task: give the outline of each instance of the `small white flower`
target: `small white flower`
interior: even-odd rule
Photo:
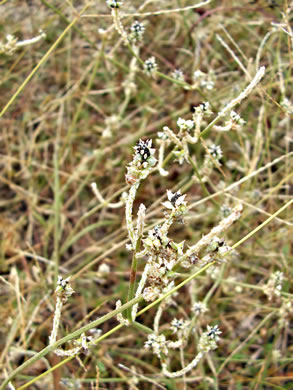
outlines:
[[[154,75],[158,67],[158,66],[154,57],[149,57],[144,63],[144,67],[145,73],[149,75],[150,76]]]
[[[218,145],[212,144],[208,149],[210,154],[211,154],[214,159],[218,161],[219,160],[223,157],[223,154],[220,146]]]
[[[274,272],[276,273],[271,274],[271,275],[267,283],[263,288],[263,292],[269,297],[269,300],[272,300],[274,296],[278,296],[277,297],[281,295],[282,286],[284,277],[283,273],[279,271]]]
[[[110,268],[108,264],[104,263],[100,265],[98,269],[98,272],[101,273],[108,274],[110,272]]]
[[[151,168],[155,166],[157,161],[154,155],[156,150],[150,146],[152,146],[152,140],[148,140],[144,141],[140,139],[137,144],[134,148],[135,152],[133,159],[133,161],[129,164],[127,168],[126,181],[129,185],[133,185],[138,181],[146,178],[150,172]]]
[[[158,133],[158,138],[161,140],[165,141],[168,140],[168,137],[166,133],[164,132],[158,132],[157,135]]]
[[[182,149],[178,151],[174,150],[172,153],[176,156],[176,158],[178,161],[180,165],[182,165],[184,161],[188,159],[188,155],[186,151],[187,150]]]
[[[230,208],[230,207],[226,205],[222,205],[220,209],[221,213],[224,218],[227,218],[232,212],[232,208]]]
[[[195,86],[199,86],[208,90],[210,90],[214,88],[214,82],[210,77],[210,75],[203,72],[199,70],[198,70],[194,72],[193,76],[193,80],[195,84]]]
[[[184,79],[184,75],[182,71],[178,69],[177,69],[173,71],[171,76],[176,80],[183,82],[185,81]]]
[[[152,349],[154,354],[156,354],[160,359],[160,354],[163,353],[166,355],[168,354],[168,351],[166,339],[164,335],[161,335],[152,334],[148,335],[148,341],[145,342],[145,348],[148,349]]]
[[[219,336],[222,332],[219,330],[218,325],[214,325],[216,326],[207,326],[207,331],[203,333],[202,334],[199,341],[198,346],[198,350],[202,353],[206,353],[217,348],[217,342],[220,340]]]
[[[69,283],[70,279],[70,276],[65,279],[63,279],[63,277],[59,275],[58,278],[56,292],[57,294],[66,300],[74,293],[74,291],[71,287]]]
[[[219,336],[222,333],[219,328],[218,325],[213,326],[209,326],[208,324],[207,329],[207,336],[211,339],[217,341],[220,339]]]
[[[193,80],[196,81],[202,80],[202,79],[206,77],[206,73],[205,73],[200,70],[198,70],[194,72],[193,75]]]
[[[130,26],[131,33],[129,38],[134,42],[138,42],[142,40],[144,32],[145,32],[145,28],[143,24],[138,21],[133,21],[135,22]]]
[[[149,230],[147,238],[143,240],[144,244],[144,246],[150,250],[155,250],[160,248],[163,244],[164,236],[163,238],[162,233],[160,227],[161,226],[156,225],[153,229]]]
[[[121,7],[123,3],[122,1],[114,0],[106,0],[106,4],[107,4],[109,8],[113,9],[117,9]]]
[[[290,317],[292,316],[293,312],[293,303],[292,299],[288,298],[289,299],[283,298],[282,299],[282,303],[278,314],[279,318],[278,322],[281,328],[282,327],[287,327],[290,323]]]
[[[241,118],[239,114],[238,115],[235,111],[231,111],[230,116],[232,121],[236,123],[237,125],[242,126],[247,122],[242,118]]]
[[[143,163],[148,161],[149,157],[150,157],[154,154],[155,150],[156,149],[151,148],[152,144],[152,140],[148,140],[144,141],[143,140],[139,140],[137,144],[134,148],[136,157],[138,157]]]
[[[199,316],[203,314],[209,310],[210,309],[208,309],[206,304],[202,302],[195,302],[192,309],[193,309],[193,310],[195,314],[195,316]]]
[[[130,251],[133,251],[134,249],[132,244],[126,244],[126,249]]]
[[[182,319],[177,320],[179,319],[174,318],[171,323],[171,327],[170,327],[173,333],[177,333],[179,331],[183,331],[189,326],[190,322]]]
[[[167,189],[167,193],[168,201],[162,203],[165,207],[171,210],[174,210],[180,206],[186,206],[186,201],[184,200],[187,194],[181,195],[180,189],[178,192],[172,193],[172,191],[168,190]]]
[[[194,107],[194,114],[193,116],[195,123],[198,117],[202,118],[204,115],[207,116],[211,115],[212,113],[211,109],[210,108],[210,104],[207,100],[207,102],[200,103],[197,107]]]
[[[145,301],[150,302],[151,302],[158,298],[160,294],[160,289],[157,287],[146,287],[143,292],[143,297]]]
[[[179,117],[177,121],[177,124],[180,129],[180,130],[187,131],[191,130],[194,126],[194,124],[193,120],[186,120],[180,117]]]
[[[202,80],[200,83],[200,87],[204,88],[208,90],[212,90],[214,87],[214,83],[215,85],[214,81],[210,80]]]

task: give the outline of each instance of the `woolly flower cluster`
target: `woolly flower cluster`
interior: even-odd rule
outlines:
[[[57,286],[55,291],[56,293],[56,305],[53,322],[53,326],[51,334],[49,338],[49,345],[53,345],[57,339],[58,330],[60,322],[62,308],[68,299],[74,292],[74,291],[70,285],[70,276],[65,279],[61,276],[58,276]],[[70,349],[66,350],[59,348],[55,349],[54,353],[59,356],[75,356],[81,352],[87,354],[90,347],[94,344],[95,338],[92,336],[86,336],[83,332],[80,338],[73,341],[74,347]],[[91,329],[98,335],[100,335],[101,330],[95,329]]]
[[[7,41],[3,42],[0,41],[0,54],[13,55],[18,48],[36,43],[37,42],[46,37],[46,34],[41,30],[40,29],[40,34],[37,36],[27,40],[19,41],[18,38],[13,35],[9,34],[6,36],[6,40]]]
[[[278,271],[274,272],[276,273],[271,274],[267,284],[263,287],[263,293],[267,295],[269,300],[271,301],[272,300],[274,296],[279,297],[281,294],[282,287],[284,276],[282,272]]]
[[[207,325],[207,331],[202,334],[199,341],[198,348],[200,352],[205,353],[206,353],[217,348],[217,342],[220,340],[219,335],[222,333],[219,328],[218,325],[212,326]]]
[[[155,157],[154,158],[155,149],[152,148],[152,140],[148,140],[144,141],[140,139],[138,143],[134,148],[135,151],[132,162],[127,166],[126,182],[131,185],[135,184],[136,182],[146,178],[150,172],[151,168],[155,166],[157,161]]]
[[[210,74],[205,73],[200,70],[196,70],[193,75],[194,87],[199,87],[204,89],[211,90],[214,88],[214,84],[215,84],[212,78],[212,75]]]
[[[152,349],[153,353],[159,357],[160,359],[160,354],[162,353],[166,355],[168,354],[168,349],[167,345],[166,338],[163,334],[159,335],[154,334],[150,334],[148,337],[148,339],[145,343],[145,348],[148,349]]]
[[[183,82],[185,81],[183,72],[179,69],[175,69],[172,73],[171,75],[174,79],[178,81]]]
[[[58,277],[56,290],[55,291],[57,296],[62,299],[63,303],[65,303],[70,296],[74,293],[74,291],[69,283],[70,283],[70,276],[65,279],[63,279],[63,277],[59,275]]]
[[[142,255],[147,255],[148,257],[146,266],[143,274],[144,282],[147,286],[143,291],[143,296],[146,301],[153,301],[170,286],[170,279],[168,275],[179,259],[183,254],[184,241],[180,243],[176,243],[167,236],[170,227],[174,222],[176,220],[181,222],[183,216],[187,210],[185,198],[185,195],[181,195],[180,191],[174,193],[168,190],[167,193],[168,200],[162,204],[168,209],[169,213],[166,213],[165,220],[162,225],[158,225],[149,231],[148,236],[143,240],[144,250],[142,251]]]
[[[180,370],[176,372],[170,372],[167,368],[167,362],[166,357],[168,354],[170,348],[176,348],[181,347],[184,340],[186,334],[184,334],[185,330],[190,325],[188,321],[174,319],[172,322],[172,327],[176,331],[173,333],[178,333],[178,338],[177,342],[167,341],[165,335],[161,334],[159,335],[154,333],[149,335],[148,339],[145,343],[145,348],[152,349],[153,353],[158,356],[161,361],[164,375],[168,377],[173,378],[181,376],[185,374],[196,366],[200,361],[206,353],[217,348],[217,343],[220,339],[219,335],[222,333],[217,325],[213,326],[207,326],[207,330],[200,337],[198,345],[198,353],[192,361],[188,365],[184,367]]]
[[[183,335],[187,333],[190,322],[189,320],[178,319],[174,318],[171,323],[171,325],[170,329],[172,330],[173,334],[177,334]]]
[[[12,35],[10,34],[9,33],[6,37],[6,42],[0,42],[0,54],[3,53],[7,54],[8,55],[13,55],[17,48],[17,43],[18,39]]]
[[[189,162],[189,151],[188,144],[195,144],[198,142],[200,135],[202,121],[205,116],[209,116],[212,112],[210,110],[210,106],[208,102],[205,102],[194,108],[194,113],[192,119],[184,119],[179,117],[177,121],[177,125],[180,130],[176,133],[167,126],[163,126],[163,132],[159,132],[158,135],[160,139],[168,143],[173,142],[176,147],[173,153],[181,165],[184,161]]]
[[[285,327],[289,326],[290,322],[290,317],[292,317],[293,315],[293,303],[292,299],[290,300],[291,299],[282,298],[282,301],[281,306],[279,310],[278,317],[279,315],[278,323],[280,327]]]
[[[145,28],[143,24],[138,21],[134,21],[130,28],[131,32],[129,36],[130,41],[134,43],[136,43],[141,42],[145,31]]]
[[[70,285],[70,277],[63,279],[63,277],[59,275],[58,277],[56,291],[55,289],[56,297],[56,305],[53,322],[53,326],[51,334],[49,338],[49,344],[51,345],[55,343],[57,338],[58,329],[60,321],[62,308],[68,299],[74,292],[74,291]]]
[[[149,76],[154,76],[156,71],[157,71],[158,67],[158,66],[154,57],[149,57],[144,63],[144,69],[145,73]]]
[[[218,145],[213,144],[209,146],[208,150],[212,157],[217,161],[218,161],[223,157],[223,153],[221,147]]]
[[[224,126],[219,126],[215,125],[214,124],[213,129],[217,131],[222,132],[233,130],[240,130],[245,125],[246,121],[242,118],[241,118],[239,114],[232,110],[230,113],[230,116],[228,120],[226,120]]]
[[[182,195],[180,191],[173,193],[169,190],[167,190],[167,195],[168,201],[162,203],[166,208],[172,211],[175,217],[179,217],[183,215],[187,212],[186,202],[185,200],[186,194]]]
[[[192,309],[193,309],[193,313],[194,312],[196,317],[198,317],[202,315],[208,311],[207,305],[205,303],[201,302],[195,302]]]

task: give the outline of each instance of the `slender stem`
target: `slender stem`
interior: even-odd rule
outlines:
[[[276,212],[273,214],[261,224],[245,236],[235,244],[232,246],[231,250],[235,249],[236,248],[251,237],[257,232],[261,229],[266,225],[278,215],[287,208],[293,203],[293,199],[292,199],[283,206]],[[229,253],[230,252],[226,252],[225,255]]]
[[[54,265],[54,283],[56,286],[57,282],[59,273],[59,248],[60,226],[60,221],[61,199],[60,193],[59,170],[59,153],[58,138],[55,144],[54,159],[54,251],[53,255]]]
[[[131,325],[143,332],[149,334],[151,334],[155,332],[150,328],[136,321],[132,321]]]
[[[136,239],[133,224],[133,219],[132,215],[133,205],[135,198],[137,190],[140,184],[140,181],[137,182],[131,186],[129,191],[128,196],[126,203],[125,214],[127,230],[129,235],[130,240],[133,246],[136,245],[135,241]]]
[[[138,263],[136,255],[140,250],[141,239],[142,237],[141,236],[137,238],[136,246],[133,255],[132,259],[132,263],[130,273],[130,277],[128,295],[128,302],[130,301],[134,298],[135,292],[135,287],[137,271],[137,263]],[[130,322],[132,322],[132,314],[131,316],[132,309],[130,306],[127,311],[127,317]]]

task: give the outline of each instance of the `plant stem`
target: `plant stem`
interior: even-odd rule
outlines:
[[[55,144],[54,159],[54,251],[53,255],[54,265],[54,284],[57,285],[57,283],[59,272],[59,249],[60,227],[60,220],[61,200],[60,193],[59,170],[59,154],[58,138]]]
[[[141,236],[137,238],[136,246],[133,254],[131,267],[130,274],[129,288],[128,293],[128,297],[127,302],[131,301],[134,297],[135,292],[135,288],[137,269],[137,265],[138,261],[137,260],[136,253],[138,253],[140,249],[141,240]],[[132,322],[131,307],[129,307],[127,311],[127,317],[130,322]]]

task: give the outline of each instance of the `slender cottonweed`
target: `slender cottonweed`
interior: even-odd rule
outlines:
[[[56,297],[56,305],[53,322],[53,326],[49,341],[50,346],[56,342],[59,325],[60,321],[62,308],[68,299],[74,292],[69,283],[70,279],[70,277],[63,279],[62,276],[58,276],[57,286],[55,291]]]
[[[128,301],[142,297],[147,302],[152,302],[168,293],[174,286],[175,279],[179,275],[177,271],[180,267],[200,269],[210,263],[221,263],[231,249],[220,236],[241,216],[242,204],[236,205],[209,233],[204,235],[197,243],[185,249],[184,242],[176,242],[168,236],[170,228],[176,222],[182,223],[188,211],[186,196],[179,191],[173,192],[167,189],[167,200],[161,204],[165,209],[165,216],[162,222],[149,230],[145,237],[145,222],[147,210],[144,204],[140,204],[137,215],[137,221],[135,226],[133,218],[133,205],[141,182],[147,178],[150,173],[157,171],[165,176],[169,173],[164,167],[164,153],[167,147],[171,148],[180,165],[185,161],[190,164],[192,160],[188,145],[199,142],[201,135],[201,129],[203,118],[211,115],[209,103],[205,102],[195,108],[193,118],[189,119],[178,118],[177,123],[179,129],[176,135],[169,127],[165,126],[159,134],[159,161],[155,156],[155,150],[152,146],[152,140],[139,140],[134,149],[133,159],[127,167],[126,180],[130,187],[128,193],[125,197],[125,209],[126,225],[130,242],[126,248],[133,252],[128,295]],[[173,304],[170,298],[158,307],[157,313],[154,318],[153,332],[149,335],[145,347],[151,349],[157,355],[161,362],[163,375],[171,378],[182,376],[197,366],[206,353],[216,348],[221,332],[217,325],[208,326],[206,331],[200,330],[200,318],[208,311],[208,307],[202,302],[196,302],[191,308],[192,318],[187,320],[173,318],[169,327],[178,340],[168,340],[160,330],[160,319],[166,306]],[[195,330],[200,333],[198,343],[198,353],[191,362],[186,365],[181,358],[182,369],[172,372],[168,369],[168,361],[169,349],[180,349],[182,357],[184,347],[187,343],[190,333]],[[61,314],[62,305],[73,292],[69,284],[69,279],[64,280],[60,277],[58,281],[56,307],[50,344],[55,343]],[[82,334],[80,339],[74,341],[75,347],[69,350],[55,349],[56,354],[66,356],[75,356],[81,351],[86,352],[94,342],[92,338]],[[265,69],[262,69],[244,91],[220,112],[221,117],[247,96],[263,75]],[[127,320],[123,316],[119,311],[116,318],[121,325],[128,326],[135,321],[138,309],[138,302],[128,309]],[[220,145],[211,144],[208,148],[208,154],[205,159],[219,162],[223,155]],[[244,121],[233,110],[230,115],[230,123],[226,124],[227,130],[244,125]],[[136,289],[136,273],[139,259],[145,259],[145,266]],[[105,202],[96,184],[92,183],[92,189],[97,198],[101,203]],[[121,308],[122,304],[119,299],[116,304],[116,311]],[[284,307],[283,312],[287,314],[288,309]],[[208,164],[211,171],[213,164]]]
[[[145,222],[146,208],[141,205],[138,214],[137,230],[134,229],[132,210],[135,197],[141,180],[145,179],[154,169],[157,162],[154,156],[155,152],[151,140],[141,141],[134,148],[135,152],[133,160],[127,168],[126,180],[130,187],[126,203],[126,223],[131,244],[127,245],[128,249],[133,251],[133,258],[130,276],[130,283],[128,299],[142,295],[145,301],[152,302],[165,294],[174,284],[174,271],[179,266],[188,267],[202,267],[207,264],[221,261],[231,249],[220,236],[241,216],[242,204],[238,205],[215,227],[195,244],[184,251],[184,242],[177,243],[167,235],[173,223],[183,221],[184,216],[188,211],[186,196],[179,191],[175,192],[167,190],[167,200],[161,204],[167,209],[163,222],[148,231],[147,237],[143,238],[143,227]],[[180,348],[181,352],[186,343],[191,330],[189,324],[191,323],[195,326],[194,320],[188,321],[173,319],[170,328],[178,337],[177,341],[168,341],[165,335],[159,332],[159,322],[163,312],[163,308],[161,304],[155,316],[153,333],[149,335],[145,346],[153,351],[161,361],[163,374],[169,377],[176,377],[184,375],[195,367],[207,352],[216,348],[221,332],[217,325],[208,327],[206,332],[202,332],[198,344],[198,353],[192,361],[177,372],[169,372],[167,356],[169,349]],[[167,125],[159,135],[160,148],[158,164],[156,168],[164,177],[169,173],[163,166],[163,157],[166,146],[173,144],[173,152],[181,165],[184,161],[191,163],[191,158],[188,143],[194,144],[200,141],[202,118],[211,114],[208,101],[195,108],[195,112],[192,120],[188,119],[178,118],[177,123],[179,130],[176,135]],[[225,130],[237,129],[245,124],[244,120],[231,109],[242,101],[258,83],[265,73],[262,67],[255,77],[244,91],[236,98],[226,105],[224,109],[219,113],[220,117],[230,110],[230,121],[226,125]],[[212,160],[218,162],[223,156],[220,146],[211,144],[208,150],[208,156],[206,160],[211,156]],[[138,286],[135,293],[135,284],[138,259],[146,257],[146,263]],[[129,313],[127,322],[121,315],[118,322],[128,325],[130,321],[135,321],[139,304],[135,304]],[[201,302],[193,306],[194,318],[199,317],[209,309]],[[206,253],[201,255],[205,247]],[[152,57],[151,62],[155,62]]]
[[[0,116],[6,115],[2,139],[1,194],[8,195],[1,203],[1,212],[8,205],[10,215],[21,215],[9,232],[5,222],[1,224],[1,288],[11,304],[2,306],[0,315],[10,312],[6,322],[2,320],[0,364],[3,369],[1,390],[31,388],[36,381],[40,388],[49,388],[54,374],[54,387],[63,366],[60,384],[67,388],[100,387],[137,389],[150,387],[186,389],[192,387],[215,388],[245,386],[248,377],[252,388],[287,384],[286,364],[290,364],[286,351],[292,332],[290,328],[293,312],[290,290],[290,236],[285,237],[283,225],[292,226],[290,211],[292,169],[291,152],[293,107],[290,89],[292,34],[290,22],[293,6],[287,2],[262,9],[263,4],[251,4],[233,18],[233,7],[218,7],[210,0],[175,8],[173,2],[106,0],[107,14],[93,2],[62,2],[61,8],[42,0],[42,11],[31,15],[31,27],[45,26],[49,37],[42,43],[43,33],[25,41],[15,38],[23,34],[17,23],[1,39],[0,48],[4,106]],[[50,285],[38,301],[41,280],[52,280],[52,267],[58,278],[55,293],[55,311],[48,297],[53,294]],[[19,245],[8,242],[25,220]],[[258,19],[245,20],[245,27],[238,24],[256,6]],[[240,107],[241,103],[257,89],[265,73],[268,68],[264,86]],[[31,82],[31,90],[18,105],[17,100]],[[50,354],[59,355],[58,364],[45,358]],[[18,89],[12,82],[28,74]],[[0,6],[11,11],[11,2],[2,1]],[[252,31],[260,40],[245,40]],[[6,247],[12,246],[12,257],[8,259]],[[129,360],[135,361],[135,367],[122,364]],[[105,314],[94,319],[98,309]],[[32,1],[24,5],[33,11]],[[134,146],[132,159],[128,150]],[[214,34],[219,28],[222,36]]]
[[[133,259],[130,277],[129,300],[142,295],[145,301],[152,302],[162,296],[174,286],[174,278],[177,274],[173,272],[180,265],[188,268],[193,267],[201,267],[211,262],[220,261],[231,249],[224,241],[218,237],[240,217],[242,208],[240,204],[233,209],[229,215],[225,218],[196,244],[184,251],[184,241],[177,243],[168,236],[170,227],[176,222],[182,223],[184,216],[188,211],[186,196],[179,191],[175,192],[167,190],[167,201],[162,203],[166,210],[164,221],[160,224],[149,230],[147,236],[143,238],[146,211],[146,207],[142,203],[139,207],[136,230],[134,226],[132,211],[134,201],[140,182],[156,169],[165,176],[166,172],[162,165],[162,156],[160,156],[158,166],[156,167],[155,151],[150,140],[144,141],[140,140],[134,148],[135,152],[133,159],[127,168],[126,181],[131,185],[126,202],[126,223],[131,244],[126,245],[128,249],[133,251]],[[163,374],[169,377],[175,377],[184,375],[196,366],[206,353],[216,348],[216,343],[219,339],[218,335],[221,333],[217,326],[209,327],[200,337],[198,347],[199,351],[195,358],[186,366],[177,372],[169,372],[167,358],[169,348],[174,349],[178,348],[182,349],[186,343],[191,330],[190,324],[195,325],[194,321],[189,320],[173,319],[170,328],[178,337],[177,341],[167,340],[165,335],[159,332],[159,322],[165,306],[161,304],[155,316],[153,333],[148,336],[148,340],[145,345],[152,350],[161,360]],[[178,137],[168,128],[164,127],[164,133],[160,135],[160,150],[166,140],[165,133],[170,140],[169,144],[174,141],[174,148],[180,147],[186,160],[190,157],[188,153],[187,142],[195,143],[199,138],[189,132],[195,130],[195,122],[191,120],[186,120],[179,118],[177,122],[179,129]],[[146,258],[144,270],[135,293],[135,281],[137,266],[137,261],[141,258]],[[124,325],[129,325],[130,321],[135,321],[139,304],[135,304],[129,314],[127,321],[119,314],[119,322]],[[208,309],[205,304],[198,302],[192,309],[195,318],[204,314]],[[219,147],[214,147],[210,151],[214,158],[220,159],[222,155]],[[201,257],[202,250],[206,247],[206,254]],[[122,304],[117,301],[118,308]],[[204,111],[201,107],[200,116]]]
[[[56,342],[58,330],[60,322],[62,308],[68,299],[74,292],[70,284],[70,277],[63,279],[61,275],[58,278],[57,287],[55,292],[56,296],[56,304],[53,322],[53,326],[51,334],[49,338],[49,345],[52,345]],[[87,336],[84,334],[82,334],[80,339],[75,340],[74,343],[76,347],[66,350],[59,348],[54,350],[55,354],[59,356],[77,356],[82,349],[85,354],[87,352],[90,344],[93,339],[92,336]]]

